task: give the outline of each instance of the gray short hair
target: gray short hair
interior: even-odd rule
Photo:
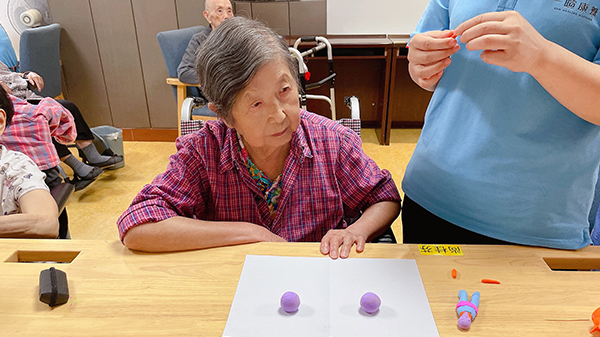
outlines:
[[[293,77],[298,81],[298,65],[296,60],[289,51],[287,43],[271,29],[256,21],[241,17],[235,17],[226,20],[213,31],[198,50],[196,57],[196,69],[202,91],[207,100],[216,106],[218,116],[226,121],[231,121],[230,114],[238,95],[249,83],[261,67],[270,61],[278,59],[283,60],[288,66]]]

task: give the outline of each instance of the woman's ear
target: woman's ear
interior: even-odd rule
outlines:
[[[5,130],[6,126],[6,111],[5,113],[4,109],[0,109],[0,135],[2,135]]]
[[[215,104],[211,102],[210,101],[207,105],[210,110],[215,113],[217,113],[218,108],[217,108],[216,104]]]

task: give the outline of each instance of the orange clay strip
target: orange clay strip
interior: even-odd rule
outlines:
[[[452,36],[453,39],[456,39],[458,35],[454,34]]]
[[[456,279],[457,275],[457,271],[456,269],[452,269],[452,278]]]
[[[495,284],[500,284],[500,282],[496,280],[488,279],[482,279],[481,281],[482,283]]]

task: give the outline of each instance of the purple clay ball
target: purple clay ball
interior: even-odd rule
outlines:
[[[282,296],[280,301],[281,307],[285,312],[290,313],[297,311],[300,305],[300,298],[295,292],[289,291],[285,293]]]
[[[379,308],[381,304],[381,301],[379,297],[375,294],[371,292],[366,292],[361,298],[360,303],[361,307],[366,313],[371,314],[375,313]]]

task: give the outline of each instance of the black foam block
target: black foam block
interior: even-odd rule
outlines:
[[[52,307],[66,303],[69,297],[69,293],[66,273],[53,267],[50,268],[42,271],[41,270],[39,284],[40,301],[47,304]]]

